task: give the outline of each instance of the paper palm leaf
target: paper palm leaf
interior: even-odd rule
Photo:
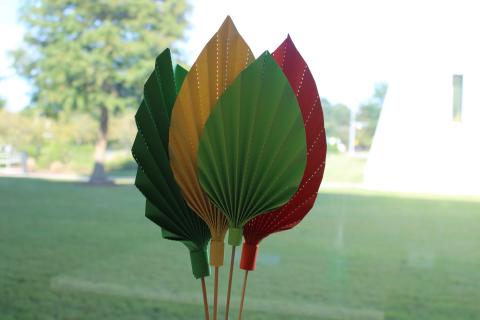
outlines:
[[[198,150],[198,167],[200,184],[212,200],[227,216],[230,228],[229,243],[238,246],[241,242],[241,229],[248,220],[260,214],[274,209],[286,203],[297,190],[305,168],[306,160],[306,142],[304,125],[296,97],[286,77],[270,54],[266,52],[244,70],[219,99],[205,126]]]
[[[132,149],[132,153],[139,166],[136,177],[135,184],[147,199],[146,204],[146,216],[162,228],[162,236],[168,239],[183,242],[190,251],[193,275],[197,278],[209,276],[209,271],[206,247],[210,238],[208,227],[186,204],[174,179],[171,171],[167,152],[168,148],[168,130],[171,112],[177,91],[176,86],[180,86],[186,73],[184,69],[178,66],[175,71],[175,78],[172,68],[170,53],[168,49],[157,57],[154,71],[145,84],[144,93],[144,98],[135,116],[138,132]]]
[[[248,222],[244,229],[245,242],[242,253],[241,268],[247,270],[253,270],[255,266],[255,259],[259,242],[264,238],[273,233],[291,228],[298,224],[313,207],[325,168],[326,144],[323,116],[320,100],[314,79],[307,65],[295,47],[291,39],[288,37],[273,54],[274,59],[282,69],[295,93],[301,110],[306,132],[307,146],[307,163],[303,177],[297,192],[284,206],[268,214],[259,216]]]
[[[240,72],[253,60],[253,56],[249,48],[236,29],[231,19],[228,16],[218,31],[202,51],[186,77],[173,108],[171,120],[169,153],[171,166],[177,181],[189,206],[208,224],[212,235],[211,264],[215,266],[223,265],[223,241],[227,227],[227,222],[222,212],[214,206],[199,185],[197,174],[197,148],[205,123],[218,99]]]
[[[177,65],[175,69],[175,76],[176,94],[178,95],[179,92],[188,72],[187,70],[179,65]],[[170,115],[171,117],[171,112]]]

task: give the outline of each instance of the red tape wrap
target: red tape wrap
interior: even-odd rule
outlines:
[[[258,244],[252,244],[244,243],[242,249],[242,254],[240,264],[240,268],[244,270],[253,271],[256,267],[256,260],[258,253]]]

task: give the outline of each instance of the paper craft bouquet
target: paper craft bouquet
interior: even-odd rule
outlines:
[[[138,131],[132,150],[138,169],[135,184],[146,198],[145,215],[160,227],[164,238],[183,242],[188,249],[194,278],[201,279],[205,318],[210,319],[204,278],[210,275],[210,265],[214,267],[214,290],[213,319],[217,319],[219,270],[224,263],[224,239],[228,229],[228,244],[232,246],[225,313],[225,319],[229,318],[229,307],[236,248],[244,240],[240,266],[245,272],[239,316],[241,320],[248,272],[255,269],[255,262],[260,241],[272,233],[290,229],[300,222],[313,206],[325,167],[326,144],[321,103],[312,74],[289,36],[272,54],[265,52],[255,59],[248,46],[228,16],[218,31],[206,45],[189,71],[178,65],[173,69],[170,52],[168,48],[157,57],[154,70],[145,83],[143,100],[135,116]]]

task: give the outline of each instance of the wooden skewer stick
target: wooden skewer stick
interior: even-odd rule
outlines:
[[[242,316],[243,309],[245,297],[246,288],[247,284],[248,270],[245,270],[245,272],[243,284],[241,299],[240,306],[239,315],[238,320],[241,320]]]
[[[206,289],[205,280],[203,276],[201,279],[201,283],[203,296],[204,308],[205,316],[205,320],[209,320],[209,310],[207,297],[207,293]]]
[[[233,273],[235,256],[235,252],[236,246],[232,246],[231,259],[230,264],[229,279],[228,286],[226,303],[225,320],[228,320],[229,312],[230,300],[232,283]]]
[[[217,320],[217,315],[218,297],[218,283],[219,271],[219,267],[215,267],[214,284],[214,297],[213,316],[213,320]]]

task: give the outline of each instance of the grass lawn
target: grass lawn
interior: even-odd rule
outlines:
[[[363,173],[366,162],[366,158],[360,158],[352,157],[346,154],[332,153],[328,153],[326,161],[326,165],[324,177],[324,181],[329,182],[354,183],[361,183],[363,180]]]
[[[427,197],[345,190],[339,191],[323,190],[314,209],[304,222],[294,230],[270,237],[262,243],[257,270],[250,274],[245,319],[362,319],[443,320],[480,319],[480,198]],[[143,200],[133,186],[94,188],[79,184],[23,179],[0,178],[0,319],[202,319],[200,283],[191,276],[186,249],[179,244],[161,239],[159,229],[143,217]],[[231,318],[236,317],[241,278],[240,270],[236,269]],[[225,270],[221,277],[223,298],[226,279]],[[212,281],[208,279],[208,288],[211,295]]]

